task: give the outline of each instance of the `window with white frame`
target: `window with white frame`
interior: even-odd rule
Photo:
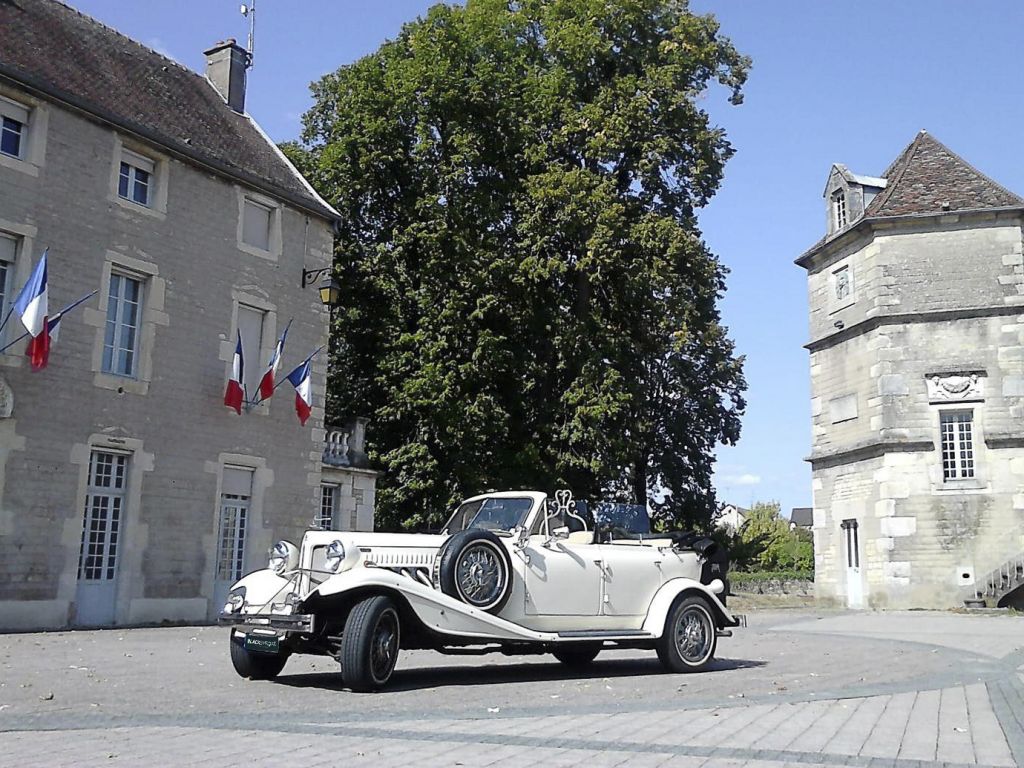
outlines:
[[[337,515],[339,490],[339,485],[325,483],[321,485],[321,502],[319,512],[317,519],[317,526],[324,530],[335,530],[335,523]]]
[[[153,184],[155,164],[152,160],[123,149],[121,157],[118,181],[118,197],[150,208],[153,192]]]
[[[11,304],[14,300],[12,293],[14,276],[15,262],[17,251],[18,239],[0,232],[0,319],[6,317]]]
[[[24,158],[27,139],[29,111],[26,107],[5,99],[0,99],[0,153],[11,157]]]
[[[246,197],[242,213],[242,242],[265,251],[270,251],[270,226],[273,220],[274,209]]]
[[[223,472],[216,566],[216,580],[224,582],[233,582],[241,578],[243,572],[247,524],[252,492],[253,470],[246,468],[225,467]]]
[[[974,478],[976,469],[974,452],[973,411],[942,411],[940,417],[941,451],[943,467],[943,480],[949,481]]]
[[[845,191],[841,190],[836,190],[832,196],[832,203],[833,221],[835,232],[847,226],[848,221],[847,206],[847,200]]]
[[[120,273],[112,272],[110,278],[102,366],[102,372],[132,378],[137,376],[143,294],[143,285],[141,280]]]
[[[115,577],[118,556],[120,525],[123,518],[127,485],[129,456],[123,454],[100,451],[93,451],[90,460],[79,567],[79,579],[89,581],[109,581]]]

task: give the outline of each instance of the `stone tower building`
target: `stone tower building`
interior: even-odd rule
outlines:
[[[1022,256],[1023,199],[990,180],[923,130],[880,178],[856,175],[840,164],[833,165],[826,184],[827,235],[796,260],[808,273],[812,399],[813,524],[818,598],[854,607],[952,607],[981,594],[1006,601],[1021,581],[1024,546],[1024,267]]]

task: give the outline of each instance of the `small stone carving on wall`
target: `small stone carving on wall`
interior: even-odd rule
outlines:
[[[929,403],[937,403],[979,401],[984,399],[983,390],[984,374],[976,372],[968,373],[938,373],[926,375],[926,379]]]
[[[14,396],[12,390],[4,377],[0,376],[0,418],[9,418],[12,416],[14,407]]]

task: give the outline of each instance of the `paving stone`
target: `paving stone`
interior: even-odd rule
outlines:
[[[897,757],[901,760],[919,760],[931,762],[935,760],[938,735],[938,725],[940,692],[934,690],[918,692],[910,714]]]

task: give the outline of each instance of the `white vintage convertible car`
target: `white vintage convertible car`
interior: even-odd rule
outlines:
[[[501,492],[474,497],[459,505],[439,535],[307,531],[300,547],[282,540],[271,549],[268,568],[248,574],[233,586],[219,621],[231,627],[230,655],[235,669],[242,677],[266,679],[279,675],[290,653],[322,654],[339,660],[345,685],[356,691],[374,691],[389,682],[401,649],[432,649],[445,653],[551,654],[569,666],[591,663],[604,647],[654,649],[668,671],[701,671],[714,657],[718,638],[746,621],[725,607],[727,559],[712,540],[686,533],[652,535],[644,506],[599,505],[589,509],[561,490],[554,500],[539,492]]]

